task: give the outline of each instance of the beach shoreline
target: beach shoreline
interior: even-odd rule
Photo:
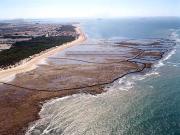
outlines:
[[[9,135],[9,134],[22,135],[27,133],[28,127],[35,122],[40,119],[39,113],[42,108],[42,104],[51,99],[64,97],[76,94],[82,93],[86,93],[94,95],[100,94],[107,91],[103,88],[108,85],[129,74],[142,72],[146,72],[146,69],[150,69],[154,63],[163,58],[164,54],[168,52],[161,47],[165,46],[159,42],[156,47],[161,49],[157,52],[148,51],[150,46],[154,48],[154,45],[150,45],[147,49],[141,49],[141,46],[147,47],[147,44],[137,46],[139,45],[129,42],[116,42],[111,49],[119,50],[119,55],[122,52],[127,51],[121,55],[117,57],[113,57],[108,53],[104,58],[111,58],[106,60],[102,59],[93,62],[93,58],[89,61],[90,56],[86,57],[85,58],[86,54],[81,56],[81,59],[74,56],[74,59],[73,59],[67,55],[67,59],[66,64],[62,65],[63,61],[61,58],[61,65],[48,65],[40,66],[41,70],[38,68],[28,73],[26,69],[24,74],[20,70],[17,74],[15,79],[10,83],[1,83],[5,85],[0,85],[0,109],[1,107],[0,115],[2,116],[0,119],[1,123],[0,134]],[[47,53],[38,56],[39,59],[35,60],[33,64],[38,64],[45,58],[68,47],[65,43],[64,47],[61,46]],[[79,27],[76,27],[77,32],[80,33],[78,39],[68,44],[69,48],[84,41],[86,38],[85,36]],[[155,61],[152,63],[148,61],[137,61],[147,57],[150,57]],[[78,62],[73,65],[71,62],[67,63],[68,59],[71,60]],[[88,49],[89,45],[81,44]],[[77,61],[82,61],[84,57],[84,60],[81,64]],[[98,57],[98,54],[95,55]],[[81,47],[78,49],[82,49]],[[123,56],[127,56],[124,58]],[[157,46],[162,45],[159,47]],[[14,77],[10,78],[13,79]]]
[[[10,68],[6,69],[3,70],[2,68],[0,71],[0,82],[9,82],[13,80],[15,78],[16,74],[23,73],[30,71],[38,67],[39,64],[43,61],[50,56],[59,52],[65,49],[81,43],[86,40],[86,36],[85,35],[82,31],[80,27],[81,26],[74,25],[77,33],[79,35],[77,39],[71,42],[66,43],[59,46],[48,49],[47,50],[40,53],[34,55],[29,58],[25,59],[20,62],[20,64],[15,65]]]

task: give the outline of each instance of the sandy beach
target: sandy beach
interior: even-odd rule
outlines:
[[[31,60],[27,61],[25,60],[23,61],[26,61],[21,64],[15,67],[4,70],[0,70],[0,82],[8,82],[14,79],[16,75],[17,74],[22,73],[33,70],[34,69],[40,64],[41,64],[41,62],[45,60],[47,57],[57,53],[57,52],[61,51],[65,49],[81,43],[86,40],[85,34],[84,34],[80,28],[80,26],[75,26],[76,28],[76,30],[79,35],[79,37],[75,40],[69,43],[64,44],[57,47],[54,47],[43,52],[37,55],[33,56],[32,56]]]

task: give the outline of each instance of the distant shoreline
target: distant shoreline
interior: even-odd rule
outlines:
[[[49,56],[54,54],[65,49],[73,46],[82,42],[86,40],[85,34],[82,31],[80,27],[81,26],[75,26],[75,31],[76,29],[77,34],[79,34],[78,38],[75,40],[71,42],[63,44],[57,47],[52,47],[54,48],[49,49],[38,54],[36,54],[32,56],[29,58],[23,60],[19,63],[23,63],[16,66],[15,64],[14,67],[3,70],[2,68],[0,71],[0,82],[8,82],[14,79],[16,74],[23,73],[29,71],[30,71],[36,68],[41,61],[45,59]]]

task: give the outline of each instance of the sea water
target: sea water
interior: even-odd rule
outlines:
[[[26,134],[37,135],[84,135],[168,135],[180,134],[180,18],[127,18],[125,19],[98,19],[82,21],[81,25],[88,37],[88,39],[101,40],[136,39],[161,38],[166,38],[175,40],[176,44],[172,51],[161,60],[155,64],[151,71],[150,71],[145,74],[136,74],[126,76],[106,87],[107,92],[95,96],[88,94],[78,94],[62,98],[53,99],[44,104],[40,113],[39,114],[41,119],[30,125],[30,126]]]

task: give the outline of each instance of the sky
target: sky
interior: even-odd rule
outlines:
[[[135,17],[162,16],[180,16],[180,0],[1,0],[0,3],[0,19],[4,19],[31,18],[31,19],[36,18],[81,18],[85,17],[92,18],[96,17],[100,18],[123,17]]]

